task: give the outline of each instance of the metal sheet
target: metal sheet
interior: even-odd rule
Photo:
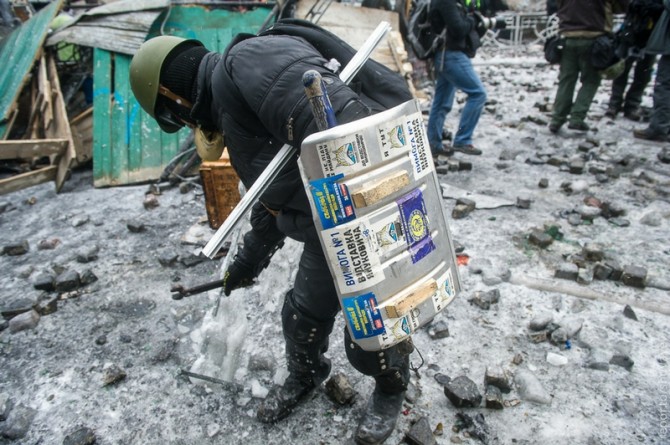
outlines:
[[[6,37],[0,45],[0,67],[6,67],[0,70],[0,139],[5,139],[9,130],[7,125],[23,87],[29,79],[29,75],[35,62],[41,54],[43,44],[51,21],[60,9],[63,0],[59,0],[51,3],[41,10]]]

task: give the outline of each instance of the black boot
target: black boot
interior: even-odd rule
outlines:
[[[390,394],[385,393],[379,389],[378,384],[371,396],[364,414],[359,423],[356,433],[355,440],[358,445],[371,445],[382,444],[392,433],[395,427],[398,416],[402,408],[405,392]]]
[[[324,368],[314,375],[301,375],[297,373],[290,373],[283,385],[284,386],[277,385],[273,386],[266,397],[264,401],[257,411],[257,416],[258,420],[264,423],[274,423],[287,417],[293,410],[302,401],[317,387],[318,387],[329,373],[330,369],[330,360],[323,358],[321,365]]]
[[[292,291],[287,294],[282,311],[282,324],[286,345],[286,357],[289,374],[283,386],[275,385],[271,389],[257,412],[258,420],[265,423],[274,423],[288,416],[299,403],[305,400],[307,396],[325,380],[330,373],[331,363],[323,354],[328,350],[328,337],[332,330],[333,322],[321,322],[310,318],[299,311],[293,301]]]

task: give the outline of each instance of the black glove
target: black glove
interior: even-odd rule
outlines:
[[[256,276],[254,269],[236,256],[233,262],[224,273],[223,282],[223,290],[225,295],[229,296],[232,290],[252,285]]]

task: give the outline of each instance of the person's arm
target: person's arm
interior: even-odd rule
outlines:
[[[225,295],[229,296],[232,290],[251,285],[260,272],[268,266],[271,258],[278,249],[282,247],[285,237],[277,228],[275,217],[258,201],[253,207],[250,220],[252,229],[244,235],[244,242],[232,263],[224,273],[223,282],[223,288]]]
[[[464,40],[465,38],[475,26],[475,21],[474,17],[465,13],[463,5],[460,4],[460,0],[436,0],[435,10],[439,13],[441,18],[445,25],[449,36],[456,41]]]

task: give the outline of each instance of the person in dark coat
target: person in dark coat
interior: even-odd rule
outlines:
[[[648,127],[643,129],[634,129],[634,137],[641,139],[663,142],[670,140],[670,0],[664,0],[664,9],[659,19],[655,24],[644,52],[649,54],[660,55],[653,92],[653,106]]]
[[[305,39],[295,36],[242,34],[235,37],[223,54],[208,51],[199,41],[167,36],[156,37],[145,42],[133,58],[130,68],[131,87],[142,108],[155,118],[164,131],[173,132],[185,126],[193,128],[213,144],[222,137],[228,150],[231,163],[244,185],[249,189],[285,143],[298,147],[306,136],[318,130],[303,89],[302,76],[308,70],[317,70],[324,80],[339,124],[353,121],[388,108],[347,86],[330,67],[329,60]],[[244,243],[224,276],[224,290],[227,296],[232,290],[251,284],[270,260],[272,254],[287,236],[304,243],[294,286],[285,296],[282,312],[282,324],[289,375],[283,385],[273,387],[258,410],[257,417],[261,422],[272,423],[288,416],[301,401],[325,380],[331,369],[330,360],[325,357],[336,316],[340,310],[340,302],[314,223],[295,157],[282,171],[253,208],[251,218],[252,229],[244,235]],[[393,431],[409,380],[409,341],[380,351],[365,351],[356,345],[345,328],[346,353],[351,364],[359,371],[375,378],[375,388],[356,432],[356,442],[364,444],[382,443]],[[404,79],[377,63],[374,68],[379,80],[397,75],[397,96],[390,101],[397,105],[412,98]]]

